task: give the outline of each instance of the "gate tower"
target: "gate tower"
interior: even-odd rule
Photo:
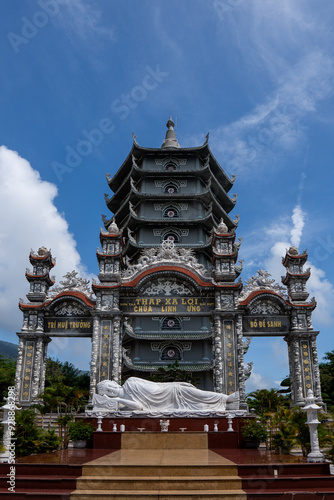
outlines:
[[[308,256],[291,247],[282,261],[288,272],[283,279],[284,287],[275,283],[265,271],[258,271],[258,275],[247,280],[243,286],[239,277],[243,262],[237,263],[241,239],[236,240],[235,232],[239,217],[231,218],[230,213],[235,207],[236,195],[228,195],[236,178],[229,178],[211,153],[207,139],[201,147],[182,148],[176,138],[173,121],[169,118],[165,140],[160,148],[147,148],[139,146],[134,135],[130,153],[114,176],[106,176],[113,195],[104,197],[113,217],[103,216],[104,228],[100,232],[101,248],[96,249],[99,268],[98,282],[93,281],[92,288],[73,271],[51,292],[54,281],[48,274],[54,264],[50,251],[42,247],[37,254],[29,254],[33,272],[27,271],[26,277],[30,283],[29,303],[19,302],[24,315],[24,321],[20,334],[16,384],[21,404],[30,405],[43,390],[47,344],[53,336],[90,337],[92,341],[91,364],[91,393],[96,392],[96,383],[111,378],[119,383],[129,376],[146,378],[177,361],[180,369],[195,375],[201,389],[227,393],[240,392],[240,407],[245,408],[245,381],[251,367],[244,368],[244,356],[252,336],[283,336],[288,344],[293,401],[302,405],[308,389],[312,388],[320,403],[321,399],[315,332],[312,327],[311,314],[316,305],[313,298],[309,303],[306,287],[309,271],[302,270]]]

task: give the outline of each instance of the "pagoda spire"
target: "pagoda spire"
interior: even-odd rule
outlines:
[[[171,116],[170,117],[166,125],[168,129],[166,133],[165,139],[160,149],[179,148],[181,147],[177,140],[176,135],[174,129],[174,123]]]

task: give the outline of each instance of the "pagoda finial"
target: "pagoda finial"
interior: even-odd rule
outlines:
[[[171,116],[170,117],[166,125],[168,129],[166,133],[165,139],[161,147],[161,149],[174,148],[179,148],[181,147],[177,140],[176,135],[174,129],[174,123]]]
[[[115,217],[113,217],[111,222],[107,229],[109,233],[119,234],[120,232],[115,220]]]

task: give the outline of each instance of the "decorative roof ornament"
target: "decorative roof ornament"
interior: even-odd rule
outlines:
[[[153,265],[160,265],[168,262],[174,265],[180,264],[189,268],[190,268],[205,279],[211,279],[211,270],[208,270],[204,265],[199,263],[192,249],[188,249],[180,247],[174,247],[170,244],[175,244],[170,240],[165,240],[168,242],[159,247],[144,249],[136,264],[131,264],[127,261],[128,268],[122,272],[123,279],[132,279],[134,275]]]
[[[166,133],[165,139],[160,149],[179,148],[181,147],[177,140],[176,135],[174,129],[174,123],[171,117],[170,117],[166,125],[168,129]]]
[[[133,143],[136,145],[138,145],[138,143],[136,139],[136,134],[135,136],[134,132],[132,132]]]
[[[238,213],[235,217],[235,220],[234,218],[233,222],[237,227],[240,219],[240,215]]]
[[[228,228],[223,218],[222,218],[218,226],[217,227],[216,231],[221,234],[224,234],[229,232]]]
[[[119,228],[116,223],[115,220],[115,218],[113,217],[111,222],[107,229],[109,233],[114,234],[119,234],[120,232]]]
[[[254,291],[259,290],[269,290],[273,291],[277,293],[282,297],[287,298],[286,288],[277,283],[276,283],[274,279],[270,279],[271,274],[261,269],[257,271],[257,275],[252,277],[245,281],[243,290],[239,298],[239,301],[245,300],[247,296]]]
[[[49,252],[46,247],[43,246],[38,249],[37,254],[42,257],[42,256],[46,256]]]
[[[299,251],[298,251],[297,247],[293,246],[291,246],[288,251],[289,254],[292,255],[299,255]]]
[[[60,285],[56,286],[52,290],[48,295],[53,298],[60,293],[66,291],[74,291],[83,293],[90,298],[92,297],[92,293],[90,287],[90,281],[83,278],[79,277],[77,271],[73,270],[74,271],[66,273],[63,277],[63,281],[60,281]]]

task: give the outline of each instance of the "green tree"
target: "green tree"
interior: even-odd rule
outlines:
[[[73,419],[78,412],[83,411],[88,401],[89,392],[87,386],[89,387],[89,377],[88,381],[79,369],[75,368],[73,364],[67,362],[63,363],[57,360],[47,359],[46,385],[45,390],[40,395],[43,404],[39,403],[35,408],[41,413],[42,417],[46,413],[50,413],[50,419],[49,426],[51,426],[52,414],[56,411],[56,421],[59,427],[59,435],[64,449],[68,444],[68,425]]]
[[[71,363],[67,362],[60,362],[59,360],[55,360],[48,357],[46,367],[46,381],[45,386],[47,387],[65,383],[67,386],[74,387],[87,391],[89,391],[90,377],[88,372],[83,372],[77,368]]]
[[[33,408],[17,411],[15,417],[16,422],[15,435],[16,440],[15,443],[15,450],[17,457],[26,456],[39,453],[50,452],[59,448],[60,440],[56,434],[55,429],[50,429],[47,431],[38,428],[35,421],[35,412]]]
[[[321,383],[323,401],[327,404],[330,409],[334,409],[334,350],[326,352],[323,358],[326,361],[319,364]]]
[[[9,394],[7,390],[9,386],[13,386],[15,383],[16,361],[13,358],[0,356],[0,402],[3,402],[5,397]]]
[[[290,401],[288,397],[281,394],[275,389],[261,389],[251,392],[246,399],[250,409],[254,410],[259,417],[263,417],[267,414],[276,411],[278,407],[282,406],[285,407],[289,407]]]
[[[275,449],[277,452],[285,454],[290,452],[293,447],[297,445],[301,447],[303,456],[306,456],[310,451],[310,438],[309,429],[306,423],[306,413],[297,407],[289,408],[279,407],[271,416],[270,423],[272,434],[271,447]]]
[[[193,376],[191,372],[187,372],[181,369],[181,368],[177,360],[174,363],[158,369],[157,372],[146,378],[154,382],[187,382],[192,384],[196,386],[199,382],[199,378]]]

